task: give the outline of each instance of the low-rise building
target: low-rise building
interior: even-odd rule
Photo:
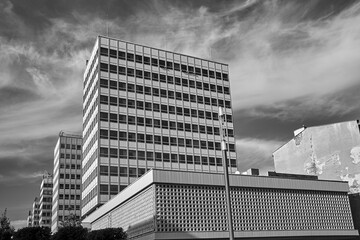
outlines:
[[[227,210],[223,174],[215,173],[204,173],[164,170],[151,170],[83,220],[83,224],[94,230],[112,227],[121,227],[128,233],[129,239],[224,239],[229,237],[228,229]],[[347,182],[318,180],[314,177],[286,175],[273,173],[269,176],[229,175],[231,192],[232,212],[234,234],[236,239],[288,239],[354,239],[359,234],[354,228],[347,191],[348,187]]]
[[[349,185],[349,192],[356,193],[360,192],[360,134],[358,120],[350,121],[325,125],[308,127],[303,127],[294,131],[294,138],[290,140],[282,146],[273,152],[275,171],[284,173],[316,175],[319,179],[330,180],[340,180],[347,181]]]

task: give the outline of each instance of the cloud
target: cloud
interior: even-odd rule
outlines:
[[[10,222],[11,226],[13,226],[15,229],[16,230],[26,227],[27,227],[27,220],[14,220],[16,221],[12,221]]]
[[[262,174],[266,172],[274,169],[273,163],[272,154],[277,148],[283,144],[282,142],[274,140],[266,140],[255,138],[244,138],[242,139],[237,139],[236,142],[237,159],[238,168],[241,172],[246,170],[250,168],[256,168],[260,169]]]

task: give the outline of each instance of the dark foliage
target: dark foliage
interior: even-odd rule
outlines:
[[[14,228],[10,225],[10,221],[8,217],[6,216],[7,212],[7,209],[5,209],[0,218],[0,240],[10,240],[13,235],[14,231]]]
[[[83,226],[66,226],[68,227],[63,227],[58,230],[52,237],[52,240],[87,240],[87,229],[82,227]]]
[[[47,227],[27,227],[17,230],[14,234],[14,240],[50,240],[51,236],[51,229]]]
[[[127,239],[127,235],[123,230],[122,228],[109,228],[105,229],[97,230],[89,232],[88,236],[88,240],[125,240]]]

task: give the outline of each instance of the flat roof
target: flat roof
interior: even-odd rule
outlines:
[[[204,186],[225,186],[223,173],[208,173],[198,172],[180,171],[168,170],[152,169],[127,187],[113,198],[107,202],[98,209],[83,220],[84,223],[92,223],[104,215],[125,202],[146,188],[153,184],[176,184]],[[280,189],[306,190],[315,191],[341,192],[346,193],[348,192],[348,186],[347,182],[337,181],[318,180],[298,179],[279,177],[277,177],[244,175],[231,174],[228,179],[231,187],[257,188]]]
[[[148,46],[149,45],[140,44],[132,42],[119,39],[107,36],[99,35],[97,36],[100,38],[105,38],[109,39],[126,43],[137,45],[153,49],[160,51],[171,53],[173,53],[188,57],[195,58],[193,59],[198,59],[211,62],[218,64],[229,66],[228,64],[219,62],[217,61],[207,59],[194,56],[181,53],[167,50],[154,47]],[[100,42],[99,47],[101,44]]]

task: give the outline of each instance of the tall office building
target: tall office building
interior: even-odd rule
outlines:
[[[214,173],[223,171],[220,130],[218,115],[219,106],[225,107],[227,139],[229,146],[230,172],[236,172],[236,158],[228,70],[228,65],[198,58],[99,36],[96,42],[84,74],[83,107],[83,139],[82,216],[88,215],[100,205],[106,202],[148,170],[153,168],[160,169],[193,171]]]
[[[42,227],[51,227],[52,206],[52,198],[53,184],[53,180],[52,175],[46,172],[45,172],[41,183],[40,190],[39,211],[39,225]]]
[[[81,179],[82,137],[79,135],[60,132],[59,137],[54,150],[54,164],[53,179],[52,220],[51,229],[53,233],[57,231],[63,221],[71,214],[80,217],[81,195]]]
[[[37,197],[35,197],[32,207],[32,216],[31,221],[32,219],[31,226],[34,227],[38,227],[39,225],[39,198]]]

